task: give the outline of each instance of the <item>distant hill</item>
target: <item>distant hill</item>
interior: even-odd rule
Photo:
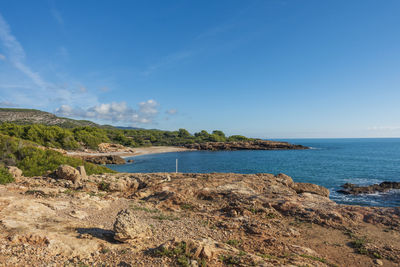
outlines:
[[[141,130],[145,128],[133,127],[118,126],[116,126],[114,127],[119,129],[126,130]]]
[[[36,124],[51,125],[58,126],[66,128],[70,128],[82,126],[88,126],[104,128],[104,127],[93,122],[85,120],[76,120],[67,118],[59,117],[51,113],[33,109],[27,109],[5,108],[0,108],[0,122],[12,122],[18,124]],[[112,128],[112,126],[106,126],[106,128]]]

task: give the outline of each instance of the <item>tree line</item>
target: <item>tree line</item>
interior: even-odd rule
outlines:
[[[21,125],[12,123],[2,123],[0,126],[0,133],[5,135],[28,140],[43,146],[56,148],[69,149],[91,148],[96,149],[100,143],[115,143],[131,147],[154,146],[181,146],[194,143],[215,142],[247,141],[252,139],[239,135],[234,135],[227,137],[222,131],[216,130],[210,133],[204,130],[193,134],[189,133],[186,129],[180,129],[176,131],[151,130],[141,129],[119,129],[115,128],[105,129],[87,126],[71,128],[64,128],[57,126],[48,126],[40,124]]]

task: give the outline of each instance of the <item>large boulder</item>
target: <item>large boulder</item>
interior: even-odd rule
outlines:
[[[8,171],[13,177],[17,182],[22,176],[22,169],[21,171],[18,167],[12,166],[8,166]]]
[[[309,183],[295,183],[292,188],[299,194],[304,193],[310,193],[315,194],[326,197],[329,197],[329,191],[327,188],[317,185]]]
[[[119,212],[117,216],[116,220],[114,224],[114,230],[115,234],[114,239],[123,242],[128,242],[126,241],[142,238],[149,235],[150,231],[149,227],[140,220],[132,209],[124,209]]]
[[[81,177],[81,176],[78,170],[68,165],[61,165],[55,172],[56,178],[58,179],[62,179],[69,180],[75,183],[77,183],[80,181]]]

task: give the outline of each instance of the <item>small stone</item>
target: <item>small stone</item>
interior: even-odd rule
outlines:
[[[82,220],[83,219],[87,217],[89,215],[86,212],[77,210],[74,210],[72,211],[68,214],[72,217],[77,218]]]
[[[202,256],[207,259],[211,259],[213,255],[213,252],[211,248],[207,245],[206,244],[203,248],[202,253],[201,251],[201,256]]]
[[[374,259],[374,263],[377,265],[378,265],[382,266],[383,264],[382,260],[378,259]]]

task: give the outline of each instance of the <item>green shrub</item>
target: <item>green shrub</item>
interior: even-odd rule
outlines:
[[[66,156],[56,151],[50,150],[44,150],[34,146],[34,144],[29,142],[23,141],[19,139],[3,135],[0,134],[0,162],[4,165],[15,165],[22,170],[25,176],[39,176],[44,174],[48,171],[53,171],[61,165],[66,164],[75,167],[84,165],[88,175],[105,173],[113,171],[105,167],[86,162],[80,159]]]
[[[187,144],[207,142],[244,141],[254,140],[244,136],[236,135],[228,137],[221,131],[215,129],[211,134],[204,130],[193,135],[183,128],[176,131],[149,130],[141,129],[120,129],[111,127],[107,128],[102,128],[89,126],[70,128],[62,128],[58,126],[49,126],[38,124],[21,125],[14,123],[2,123],[0,126],[0,133],[6,135],[28,140],[43,146],[56,148],[71,149],[77,149],[83,147],[97,149],[99,143],[110,142],[132,147],[157,145],[158,146],[181,146]]]
[[[14,179],[12,175],[10,174],[6,168],[0,166],[0,184],[6,184],[14,181]]]

